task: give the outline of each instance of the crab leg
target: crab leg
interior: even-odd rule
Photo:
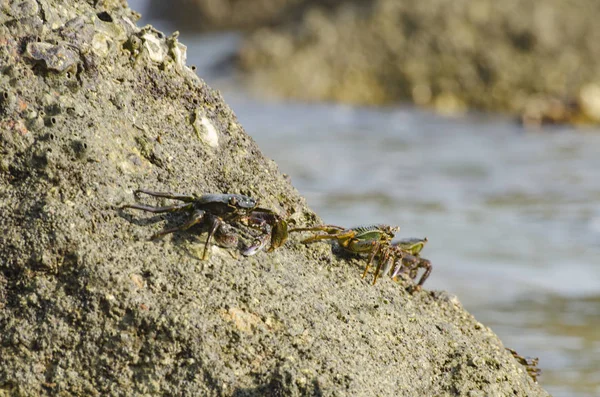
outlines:
[[[370,256],[369,254],[369,259],[366,266],[362,276],[362,278],[365,278],[370,267],[376,254],[379,252],[380,248],[380,243],[376,241],[372,243],[372,248]]]
[[[140,193],[146,194],[151,196],[165,198],[178,200],[187,202],[191,202],[197,199],[197,197],[193,196],[167,192],[156,192],[143,189],[138,189],[134,191],[136,195]]]
[[[211,216],[210,220],[211,224],[207,239],[205,243],[202,259],[206,260],[208,249],[208,248],[210,241],[217,230],[220,227],[224,224],[221,218],[220,218],[216,216]]]
[[[338,226],[332,225],[321,225],[319,226],[308,227],[302,228],[294,228],[289,230],[289,232],[314,231],[323,231],[330,235],[331,235],[346,231],[347,229]]]
[[[194,205],[191,203],[182,203],[184,204],[171,205],[173,206],[157,207],[135,204],[128,204],[121,207],[121,209],[129,208],[141,210],[153,213],[162,213],[175,212],[192,209]]]
[[[203,221],[205,212],[200,210],[194,212],[191,219],[187,222],[180,226],[165,230],[157,233],[152,236],[151,239],[154,239],[162,236],[168,234],[181,230],[185,230]]]
[[[417,286],[419,288],[421,287],[429,276],[432,270],[432,266],[430,261],[426,259],[421,258],[419,267],[422,267],[426,269],[419,282]]]
[[[335,239],[341,242],[340,244],[344,247],[344,243],[341,241],[346,241],[350,239],[355,235],[354,231],[350,230],[344,233],[334,233],[336,232],[331,233],[312,236],[300,242],[304,244],[310,243],[321,240]]]
[[[397,276],[403,273],[408,275],[409,278],[413,280],[417,277],[418,269],[424,268],[425,270],[418,283],[414,288],[414,292],[420,290],[422,286],[431,273],[432,269],[432,266],[430,261],[426,259],[407,254],[406,254],[402,259],[396,266],[392,275],[392,278],[395,280]]]
[[[384,269],[383,274],[387,273],[389,269],[390,265],[387,263],[391,261],[391,254],[388,246],[388,250],[384,252],[384,248],[383,248],[380,243],[380,247],[378,247],[376,252],[371,256],[378,255],[379,257],[378,263],[374,275],[373,285],[375,285],[379,275],[384,262],[386,263],[386,267]]]

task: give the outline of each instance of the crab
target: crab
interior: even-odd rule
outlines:
[[[136,195],[141,193],[152,196],[182,201],[183,203],[162,207],[156,207],[137,204],[128,204],[121,207],[123,209],[128,208],[141,210],[156,213],[187,212],[191,213],[189,220],[182,225],[156,233],[150,238],[154,239],[181,230],[186,230],[195,225],[201,223],[207,224],[209,230],[203,253],[202,259],[206,259],[209,245],[213,236],[220,245],[228,247],[237,246],[237,237],[228,224],[240,221],[246,221],[252,224],[257,223],[264,224],[261,229],[266,233],[271,233],[271,245],[273,249],[284,243],[287,236],[287,224],[282,220],[277,221],[275,217],[268,217],[263,214],[270,214],[272,211],[258,207],[258,200],[241,194],[217,194],[185,195],[167,192],[157,192],[141,189],[134,191]],[[270,225],[271,221],[275,225]],[[280,224],[285,224],[285,228]]]
[[[379,263],[375,272],[373,284],[375,284],[381,265],[381,256],[388,252],[390,243],[400,227],[379,224],[381,225],[358,226],[360,227],[347,229],[339,226],[331,225],[324,225],[302,228],[294,228],[288,232],[313,231],[322,231],[326,233],[322,234],[316,234],[303,240],[302,243],[307,244],[322,240],[335,240],[345,250],[351,253],[358,254],[369,254],[369,258],[362,277],[365,278],[374,259],[378,259]]]
[[[388,261],[383,273],[387,274],[390,269],[390,265],[392,262],[396,265],[391,275],[394,280],[401,275],[406,275],[412,280],[416,280],[419,268],[424,268],[425,271],[414,289],[416,291],[420,290],[432,271],[432,266],[430,261],[424,258],[420,257],[420,253],[424,246],[429,241],[426,237],[421,239],[417,238],[403,239],[391,244],[388,253],[388,257],[393,259]]]

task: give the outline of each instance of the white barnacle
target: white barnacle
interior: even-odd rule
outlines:
[[[152,32],[148,32],[142,36],[144,42],[144,46],[150,60],[158,63],[163,62],[167,53],[167,50],[163,40],[155,36]]]
[[[200,139],[210,146],[214,148],[218,147],[219,142],[217,130],[212,123],[206,116],[199,114],[199,110],[196,110],[193,126],[199,139]]]
[[[180,69],[182,69],[186,66],[187,56],[187,46],[177,41],[180,32],[176,31],[167,39],[167,42],[172,56],[175,61],[176,66]]]
[[[184,68],[186,63],[187,57],[187,47],[183,44],[176,42],[172,48],[172,52],[176,63],[179,68],[182,69]]]

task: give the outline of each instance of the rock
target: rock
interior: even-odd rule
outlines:
[[[0,394],[23,396],[78,395],[434,395],[463,394],[479,390],[486,395],[547,396],[488,328],[480,325],[451,295],[422,291],[411,296],[402,285],[385,278],[374,287],[360,277],[363,261],[337,258],[323,245],[307,247],[295,244],[295,237],[274,252],[234,258],[223,249],[213,249],[207,262],[198,259],[200,228],[149,241],[151,234],[182,220],[177,214],[153,215],[118,208],[135,200],[132,191],[138,188],[186,193],[242,193],[261,199],[261,206],[288,212],[297,225],[312,224],[319,221],[272,161],[264,157],[219,95],[188,69],[178,40],[148,28],[140,29],[133,24],[137,17],[122,1],[40,0],[36,2],[9,2],[24,4],[19,13],[0,8],[0,19],[38,18],[42,25],[11,23],[1,25],[0,78],[0,308]],[[76,68],[60,71],[31,58],[30,43],[62,43],[77,54]],[[91,45],[94,36],[107,45]]]
[[[596,123],[600,122],[600,85],[597,83],[591,83],[583,86],[580,91],[578,99],[582,109],[582,112]]]
[[[407,2],[392,0],[376,0],[368,2],[347,1],[334,8],[325,9],[314,7],[305,12],[299,22],[263,28],[248,36],[239,53],[239,66],[248,73],[248,84],[269,95],[360,104],[377,104],[409,101],[447,113],[462,113],[468,108],[522,115],[528,119],[552,122],[599,122],[595,88],[600,80],[600,48],[596,44],[600,29],[594,16],[600,9],[600,3],[590,0],[568,3],[558,0],[539,2],[531,0],[511,0],[500,3],[492,0],[429,0],[418,2]]]
[[[58,72],[62,72],[68,70],[76,71],[76,66],[79,59],[77,52],[74,51],[67,47],[63,42],[56,45],[49,43],[40,43],[34,42],[27,45],[25,56],[33,60],[42,62],[45,68]]]

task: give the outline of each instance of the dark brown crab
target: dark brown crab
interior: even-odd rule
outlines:
[[[186,230],[197,224],[203,223],[208,225],[209,232],[201,259],[206,259],[208,247],[213,236],[221,246],[231,247],[237,245],[237,235],[232,230],[230,223],[241,222],[247,224],[251,227],[260,229],[271,241],[271,250],[283,245],[287,237],[287,223],[272,211],[258,207],[258,200],[241,194],[219,194],[185,195],[167,192],[157,192],[141,189],[134,191],[136,195],[142,193],[152,196],[182,201],[183,203],[162,207],[158,207],[135,204],[123,205],[121,209],[130,208],[156,213],[187,212],[191,213],[189,220],[180,226],[164,230],[153,235],[152,239],[181,230]],[[253,249],[251,254],[258,252],[264,245]]]

